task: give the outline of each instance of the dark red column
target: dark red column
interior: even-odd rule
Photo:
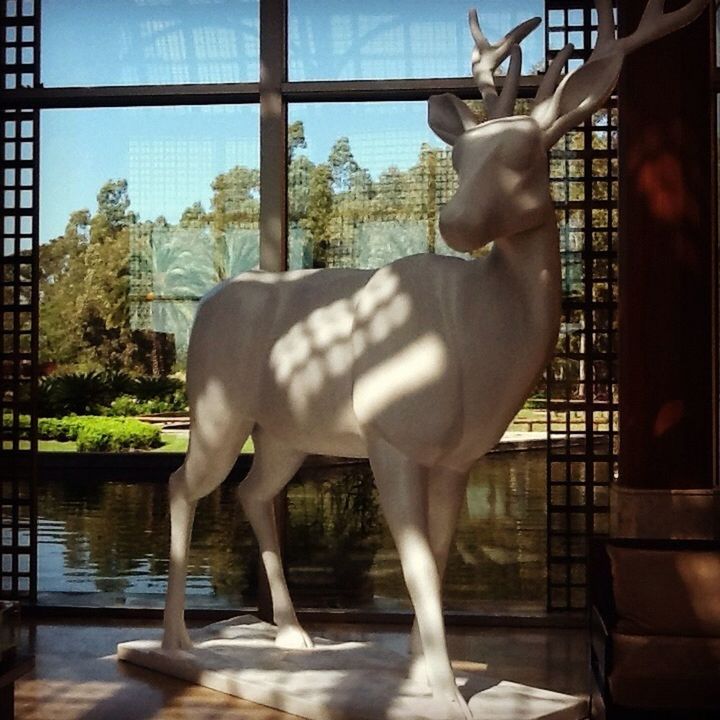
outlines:
[[[712,488],[715,481],[715,361],[714,305],[716,265],[713,220],[716,200],[712,192],[713,163],[712,150],[713,127],[709,15],[707,11],[691,25],[628,56],[619,85],[620,141],[620,336],[619,359],[620,395],[620,487],[663,490]],[[619,34],[624,36],[635,29],[646,3],[635,0],[618,0]],[[685,3],[668,1],[668,11]]]

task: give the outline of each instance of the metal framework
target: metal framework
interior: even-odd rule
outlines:
[[[1,0],[3,24],[2,80],[5,91],[0,101],[4,122],[4,142],[3,361],[2,386],[3,434],[0,458],[2,473],[2,595],[35,601],[37,572],[35,479],[37,451],[38,225],[38,118],[40,109],[239,103],[259,103],[261,115],[261,265],[278,271],[287,267],[287,153],[277,151],[286,144],[288,103],[295,102],[422,100],[437,92],[452,92],[463,98],[476,98],[477,92],[473,79],[287,82],[287,1],[260,0],[260,77],[256,83],[73,88],[42,88],[39,75],[40,0]],[[561,229],[566,293],[563,328],[557,355],[548,374],[548,590],[547,601],[550,611],[584,608],[588,538],[606,529],[608,482],[616,466],[616,411],[615,332],[617,215],[615,209],[617,167],[615,137],[618,120],[612,107],[563,141],[551,155],[551,175]],[[572,39],[577,49],[571,63],[584,59],[590,47],[594,17],[591,0],[546,0],[546,39],[550,54]],[[539,78],[526,77],[519,95],[533,97]]]
[[[568,134],[551,152],[551,184],[560,226],[564,289],[561,333],[554,360],[547,374],[548,421],[547,498],[548,521],[547,526],[547,601],[549,610],[580,610],[586,607],[590,539],[608,532],[609,484],[617,470],[618,453],[617,316],[617,251],[618,229],[617,198],[617,111],[614,97],[607,108],[598,112],[579,129]],[[576,46],[569,63],[584,61],[592,49],[592,35],[598,21],[591,0],[546,0],[546,46],[552,54],[570,41]]]
[[[37,401],[36,394],[38,331],[38,177],[39,111],[20,107],[3,109],[3,153],[1,158],[3,179],[2,326],[2,385],[0,391],[0,406],[3,422],[0,452],[0,496],[2,531],[0,542],[0,597],[34,601],[36,596],[37,548],[35,483],[37,454]],[[39,9],[32,0],[2,0],[2,70],[0,77],[6,96],[17,88],[38,86],[39,80]]]

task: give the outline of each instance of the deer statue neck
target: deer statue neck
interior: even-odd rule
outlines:
[[[502,258],[504,262],[514,267],[520,275],[529,275],[534,277],[538,273],[547,272],[550,278],[559,278],[560,266],[559,241],[559,235],[555,213],[549,198],[548,205],[538,224],[510,235],[496,238],[493,243],[490,255],[498,258]]]
[[[561,295],[561,267],[559,247],[559,237],[554,210],[548,197],[548,206],[539,225],[494,240],[488,259],[488,270],[503,275],[521,300],[528,314],[534,317],[543,326],[559,314]]]

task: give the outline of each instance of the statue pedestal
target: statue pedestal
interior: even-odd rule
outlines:
[[[315,637],[316,648],[310,650],[283,650],[274,645],[276,628],[249,615],[210,625],[191,634],[196,645],[192,653],[162,651],[159,642],[138,640],[117,645],[119,659],[311,720],[447,720],[433,700],[428,687],[405,677],[408,658],[370,643],[352,642],[337,643]],[[475,675],[458,673],[458,682],[475,718],[498,720],[579,720],[588,716],[586,699]]]

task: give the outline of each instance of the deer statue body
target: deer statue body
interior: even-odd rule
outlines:
[[[451,145],[460,188],[440,214],[440,230],[449,246],[466,252],[493,242],[489,255],[470,261],[424,254],[401,259],[378,270],[325,270],[243,274],[215,288],[201,303],[192,332],[188,357],[188,393],[191,423],[189,449],[183,465],[170,478],[171,557],[162,646],[169,651],[192,648],[183,617],[187,556],[196,502],[224,481],[248,436],[254,437],[255,455],[252,468],[238,488],[239,499],[257,537],[271,592],[279,646],[310,649],[312,642],[297,620],[283,573],[272,501],[310,453],[369,458],[382,509],[396,544],[417,622],[411,639],[416,671],[424,672],[435,698],[446,704],[448,719],[473,717],[455,682],[447,652],[442,616],[441,581],[471,465],[495,445],[537,381],[556,343],[560,319],[560,263],[557,225],[549,191],[547,150],[565,133],[599,108],[613,89],[626,53],[691,21],[701,12],[707,0],[693,0],[675,12],[663,13],[663,0],[650,0],[637,32],[621,40],[615,39],[611,0],[597,0],[599,22],[597,47],[585,65],[560,80],[561,70],[573,48],[564,48],[547,70],[530,116],[511,116],[521,66],[519,43],[540,21],[523,22],[495,45],[487,43],[473,11],[469,22],[475,43],[471,65],[490,119],[480,125],[465,103],[448,94],[429,98],[429,122],[435,132]],[[509,55],[510,67],[502,93],[496,92],[492,73]]]

